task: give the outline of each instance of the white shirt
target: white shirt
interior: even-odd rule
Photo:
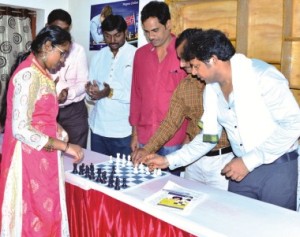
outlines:
[[[298,148],[298,139],[300,135],[300,112],[299,107],[288,86],[288,82],[283,75],[279,78],[275,68],[259,60],[252,60],[254,73],[259,77],[259,89],[265,103],[271,114],[273,120],[277,126],[272,135],[258,146],[253,148],[251,151],[246,153],[243,144],[237,123],[237,119],[235,111],[234,94],[230,94],[228,103],[225,99],[219,87],[214,87],[218,95],[218,110],[219,136],[222,130],[222,126],[225,128],[231,145],[235,155],[242,158],[248,170],[251,171],[255,168],[263,164],[267,164],[272,162],[285,153],[294,150]],[[187,165],[204,155],[216,145],[214,144],[202,142],[202,133],[195,137],[193,141],[185,146],[181,149],[167,156],[171,169]],[[261,134],[253,134],[253,136],[258,136]]]
[[[56,86],[56,90],[58,95],[63,89],[68,88],[68,96],[66,101],[59,106],[65,106],[70,104],[76,102],[82,101],[85,97],[85,85],[88,80],[88,65],[86,55],[83,47],[77,43],[73,42],[68,56],[65,61],[63,67],[59,69],[59,71],[51,75],[54,81],[58,76],[59,80]]]
[[[129,110],[130,104],[131,84],[132,78],[133,60],[136,48],[126,42],[119,50],[115,58],[109,47],[106,47],[100,50],[92,59],[90,64],[89,79],[90,81],[97,80],[100,90],[103,89],[103,83],[106,82],[113,90],[113,94],[112,98],[105,98],[97,100],[89,118],[89,123],[90,127],[94,133],[103,136],[113,138],[121,138],[129,136],[131,133],[131,127],[129,123]]]

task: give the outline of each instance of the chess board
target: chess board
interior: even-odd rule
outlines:
[[[84,179],[88,179],[91,181],[103,186],[117,190],[123,190],[137,186],[149,181],[155,179],[169,175],[169,172],[161,171],[160,175],[155,175],[154,171],[149,173],[151,174],[146,174],[146,170],[144,173],[140,173],[140,169],[135,175],[133,165],[129,165],[127,164],[123,167],[121,162],[116,163],[115,159],[112,161],[108,161],[100,163],[94,164],[85,164],[83,163],[77,167],[75,173],[73,168],[73,170],[68,171],[70,174],[78,176]],[[120,189],[116,189],[116,180],[119,179],[119,185]],[[103,177],[105,171],[106,179],[103,183]],[[99,179],[99,171],[102,178],[101,182]],[[123,185],[124,181],[124,177],[125,179],[126,186]],[[110,182],[109,181],[110,177],[114,180]],[[90,170],[87,175],[86,169]],[[112,182],[114,186],[108,184]],[[112,172],[113,168],[116,171]],[[99,168],[101,171],[100,173]]]

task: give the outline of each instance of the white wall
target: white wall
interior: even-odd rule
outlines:
[[[47,20],[47,16],[52,10],[57,8],[61,8],[67,11],[71,14],[72,18],[72,26],[71,33],[73,37],[74,41],[80,44],[85,48],[89,62],[91,58],[97,51],[89,51],[89,26],[91,6],[92,5],[107,3],[112,2],[117,2],[121,0],[0,0],[0,5],[6,5],[14,7],[22,7],[33,10],[37,11],[37,32],[42,28],[43,28]],[[140,20],[139,23],[139,36],[138,45],[139,47],[147,43],[142,30]],[[147,3],[151,0],[139,0],[139,12]]]

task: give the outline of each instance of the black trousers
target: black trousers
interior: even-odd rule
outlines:
[[[82,101],[75,103],[70,104],[63,108],[60,108],[59,111],[58,117],[57,119],[59,124],[65,129],[68,134],[70,143],[79,145],[84,148],[86,148],[87,144],[88,134],[89,130],[88,121],[88,113],[86,105],[83,99]]]

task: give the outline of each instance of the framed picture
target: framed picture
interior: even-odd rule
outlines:
[[[101,23],[109,14],[120,15],[124,18],[127,24],[128,28],[128,33],[127,42],[137,46],[138,38],[138,30],[139,8],[139,1],[135,0],[129,0],[125,1],[101,4],[93,5],[91,6],[90,29],[90,50],[99,50],[107,45],[104,42],[102,31],[101,28]]]

